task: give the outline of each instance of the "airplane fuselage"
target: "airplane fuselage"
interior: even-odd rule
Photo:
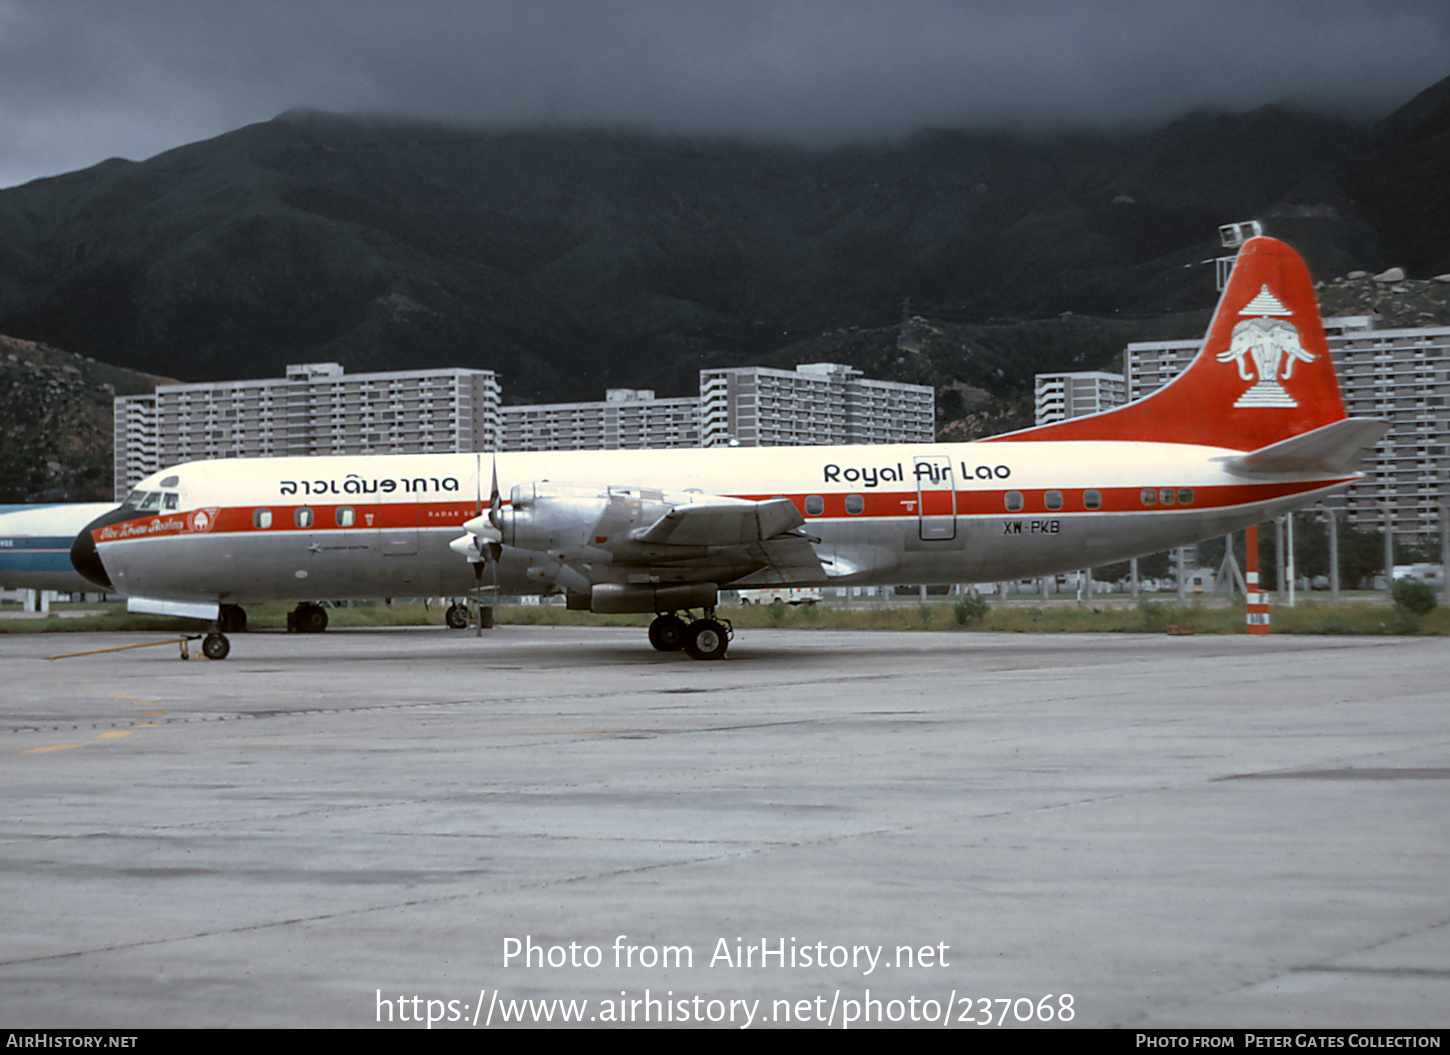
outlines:
[[[70,553],[74,538],[85,526],[114,507],[112,503],[53,503],[0,507],[0,587],[8,588],[70,592],[93,591],[98,587],[77,573],[71,564]]]
[[[930,445],[291,458],[190,463],[169,469],[137,486],[174,508],[142,511],[94,533],[102,560],[116,588],[155,597],[228,603],[421,595],[458,596],[491,582],[448,546],[487,505],[495,466],[506,497],[514,485],[530,485],[541,494],[559,487],[602,494],[609,488],[649,496],[654,488],[752,500],[787,497],[799,512],[820,568],[789,580],[798,585],[974,582],[1035,576],[1112,562],[1226,533],[1307,503],[1358,478],[1357,473],[1302,474],[1259,481],[1229,472],[1223,462],[1241,451],[1168,442],[1000,442]],[[496,570],[500,594],[548,593],[548,568],[558,556],[595,584],[688,581],[744,586],[766,580],[739,547],[700,547],[665,560],[617,562],[587,539],[560,539],[557,555],[546,545],[504,547]]]

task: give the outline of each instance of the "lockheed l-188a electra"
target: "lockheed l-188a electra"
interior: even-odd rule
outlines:
[[[1361,478],[1355,466],[1386,427],[1380,421],[1346,418],[1306,265],[1288,245],[1259,236],[1242,247],[1200,353],[1182,376],[1149,397],[1114,410],[966,444],[279,458],[185,463],[144,478],[122,506],[93,521],[76,539],[72,563],[90,582],[129,595],[133,609],[183,614],[219,621],[202,646],[213,659],[226,655],[225,621],[240,605],[299,600],[302,621],[326,620],[316,600],[408,596],[565,594],[569,607],[607,613],[656,613],[648,638],[655,648],[707,659],[725,656],[731,629],[716,613],[720,588],[973,582],[1032,577],[1116,561],[1222,535],[1311,503]]]

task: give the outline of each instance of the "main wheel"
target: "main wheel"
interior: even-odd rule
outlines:
[[[702,660],[716,660],[724,658],[728,645],[729,638],[725,628],[719,622],[709,619],[700,619],[689,625],[683,647],[692,658]]]
[[[230,647],[228,639],[221,633],[214,632],[206,635],[202,643],[202,651],[208,660],[223,660],[228,656]]]
[[[452,604],[446,611],[445,620],[448,627],[455,629],[466,629],[469,623],[469,617],[466,605]]]
[[[684,647],[687,629],[683,620],[673,615],[660,615],[651,623],[648,633],[650,643],[657,650],[664,652],[676,651]]]
[[[320,633],[326,630],[328,623],[328,617],[325,609],[315,604],[308,604],[299,608],[297,613],[298,627],[299,631],[305,633]]]

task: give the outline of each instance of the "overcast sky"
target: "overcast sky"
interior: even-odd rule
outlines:
[[[349,113],[382,112],[489,124],[625,125],[652,130],[829,144],[847,140],[896,138],[927,126],[1048,127],[1161,123],[1198,107],[1241,110],[1279,101],[1363,118],[1382,116],[1450,72],[1450,0],[747,0],[85,0],[0,0],[0,187],[84,167],[116,155],[137,160],[302,106]]]

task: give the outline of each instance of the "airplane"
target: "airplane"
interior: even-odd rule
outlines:
[[[1040,576],[1156,552],[1248,527],[1341,490],[1363,476],[1355,467],[1387,427],[1382,421],[1346,418],[1306,264],[1287,244],[1260,236],[1242,246],[1200,353],[1181,376],[1150,396],[1114,410],[969,443],[868,446],[324,457],[191,462],[146,477],[121,506],[87,525],[71,551],[75,568],[98,586],[127,593],[136,609],[219,620],[226,607],[268,601],[413,595],[565,594],[569,608],[610,613],[655,613],[648,636],[655,649],[723,659],[733,631],[717,614],[720,588],[994,581]],[[205,655],[222,659],[230,646],[219,625],[202,643]]]
[[[86,525],[115,508],[114,502],[101,503],[59,503],[12,505],[0,505],[0,588],[54,591],[65,593],[94,591],[97,587],[75,570],[69,557],[74,540]]]

